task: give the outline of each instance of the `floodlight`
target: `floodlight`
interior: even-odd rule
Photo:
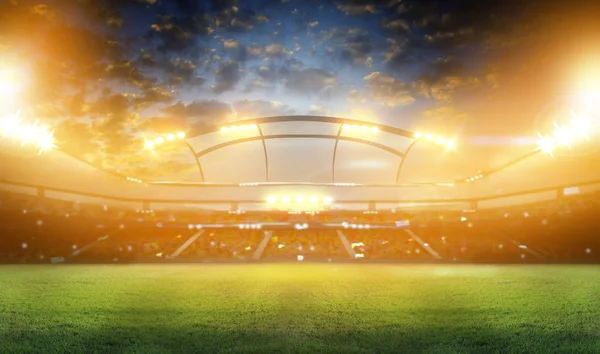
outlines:
[[[185,132],[181,131],[177,133],[177,137],[178,139],[182,139],[185,138],[185,134],[186,136]]]
[[[304,203],[305,199],[305,197],[301,195],[297,195],[295,199],[297,203]]]
[[[578,116],[573,112],[571,112],[571,114],[573,118],[571,122],[571,128],[572,132],[578,135],[583,136],[587,139],[589,140],[589,133],[591,129],[591,125],[589,120]]]
[[[50,133],[46,133],[39,137],[37,141],[38,145],[39,145],[40,149],[39,153],[42,153],[44,151],[49,150],[55,147],[53,133],[54,135],[54,132]]]
[[[555,141],[552,139],[544,137],[540,135],[539,136],[539,140],[537,141],[539,150],[552,156],[553,155],[553,151],[555,147]]]
[[[236,131],[237,130],[237,126],[234,125],[233,127],[232,125],[230,129],[233,131]]]
[[[146,140],[144,145],[146,149],[152,149],[154,146],[154,142],[150,140]]]
[[[360,128],[364,131],[365,131],[369,129],[369,127],[365,125],[364,125]]]
[[[568,147],[569,149],[573,139],[569,130],[554,123],[555,128],[553,132],[555,142],[559,145]]]
[[[309,202],[312,203],[317,203],[318,201],[318,197],[314,196],[312,196],[309,198]]]
[[[251,124],[250,127],[252,129],[257,129],[258,127],[258,125],[256,124]]]
[[[274,196],[270,196],[267,198],[267,202],[270,204],[274,204],[276,202],[277,198]]]
[[[173,134],[168,134],[167,136],[167,140],[172,141],[175,139],[175,135]]]
[[[240,129],[243,131],[246,131],[247,130],[247,126],[245,125],[241,125]]]
[[[414,136],[416,139],[419,139],[424,135],[420,132],[416,132],[415,131]]]
[[[20,126],[19,117],[19,113],[15,113],[3,118],[1,124],[2,122],[2,135],[4,136],[8,136],[15,135],[18,131]]]
[[[378,132],[379,130],[379,128],[375,126],[371,127],[371,130],[374,132]]]
[[[0,71],[0,99],[1,99],[13,96],[19,91],[20,87],[18,75],[17,71],[13,69],[6,68],[2,68]]]
[[[285,195],[281,197],[282,202],[285,203],[289,203],[290,201],[290,197],[286,195]]]
[[[353,125],[352,128],[354,130],[358,130],[361,128],[357,125]]]
[[[160,145],[160,144],[164,143],[164,139],[162,137],[158,137],[155,139],[155,143]]]
[[[433,139],[433,136],[430,134],[426,134],[425,137],[426,141],[427,139],[428,141]]]
[[[28,125],[20,127],[18,135],[22,139],[23,143],[24,144],[28,142],[35,141],[37,137],[38,133],[38,128],[34,125]]]
[[[229,129],[225,126],[221,127],[221,132],[227,132],[228,130]]]
[[[331,204],[333,201],[334,200],[330,197],[325,197],[324,199],[324,203],[327,204]]]
[[[455,145],[454,141],[450,140],[446,140],[444,144],[448,149],[452,149],[456,146]]]
[[[439,144],[443,144],[444,143],[444,139],[441,137],[436,137],[435,142]]]

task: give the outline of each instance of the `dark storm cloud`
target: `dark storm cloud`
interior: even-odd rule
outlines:
[[[377,13],[376,4],[366,1],[362,2],[356,1],[347,1],[337,5],[339,9],[347,15],[362,15],[373,14]]]
[[[105,66],[106,78],[126,82],[134,86],[144,89],[151,87],[156,81],[156,79],[152,78],[145,77],[140,70],[136,67],[136,63],[132,61],[125,60],[112,64],[108,64]]]
[[[215,100],[197,100],[188,104],[179,102],[162,110],[163,116],[154,118],[148,122],[157,126],[163,126],[171,124],[178,127],[180,129],[187,128],[191,129],[216,124],[225,121],[232,113],[232,109],[229,104]]]
[[[318,68],[302,68],[302,69],[290,71],[284,81],[285,88],[292,92],[310,96],[325,94],[330,93],[338,81],[337,75],[327,70]]]
[[[288,91],[305,96],[313,96],[326,93],[331,93],[338,83],[338,76],[333,72],[324,68],[307,67],[300,61],[294,58],[290,58],[280,63],[273,63],[268,65],[264,65],[254,68],[253,72],[264,82],[271,85],[280,84]]]
[[[171,93],[163,87],[155,86],[156,87],[151,87],[143,91],[141,95],[135,99],[135,103],[138,109],[145,108],[151,105],[168,103],[173,100]]]
[[[415,99],[412,94],[409,85],[390,75],[374,72],[365,77],[364,76],[365,88],[365,93],[368,99],[379,104],[390,107],[403,106],[413,103]],[[350,98],[355,100],[364,101],[364,97],[362,97],[356,92],[352,90]]]
[[[265,45],[254,43],[247,45],[235,40],[224,40],[222,41],[224,53],[232,60],[243,63],[249,60],[262,60],[267,59],[271,60],[282,59],[290,56],[294,53],[281,44],[275,43]]]
[[[163,65],[164,73],[168,78],[167,83],[174,86],[185,85],[192,85],[195,87],[202,85],[206,80],[197,75],[197,66],[193,61],[178,57],[169,60]]]
[[[197,13],[179,16],[166,15],[159,15],[151,27],[150,38],[155,38],[159,43],[158,48],[162,53],[173,52],[188,52],[195,54],[194,49],[197,49],[199,38],[204,37],[214,32],[211,19],[209,15],[205,13]]]
[[[215,79],[215,83],[212,87],[213,92],[219,94],[224,92],[233,90],[242,78],[242,74],[239,62],[233,61],[223,61],[220,65],[214,72]]]
[[[359,66],[367,66],[372,68],[373,62],[371,55],[375,48],[374,41],[368,30],[357,28],[349,28],[345,29],[339,28],[334,28],[320,33],[319,38],[325,43],[329,44],[330,52],[338,57],[343,62]]]

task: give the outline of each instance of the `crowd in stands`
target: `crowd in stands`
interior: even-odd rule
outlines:
[[[199,212],[136,210],[110,208],[105,205],[77,203],[2,191],[0,195],[0,263],[173,262],[266,261],[340,261],[475,262],[600,262],[600,217],[600,194],[570,196],[535,204],[484,210],[424,211],[405,213],[398,211],[324,211],[317,213],[203,211]]]

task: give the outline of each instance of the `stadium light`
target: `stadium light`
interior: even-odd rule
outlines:
[[[0,99],[6,99],[10,100],[14,98],[21,88],[20,80],[18,71],[12,68],[3,67],[5,68],[0,68]]]
[[[455,143],[452,139],[447,139],[441,136],[437,136],[430,133],[423,133],[418,131],[413,133],[414,138],[417,139],[422,139],[427,142],[434,143],[438,145],[446,147],[448,149],[454,149],[455,147]]]
[[[483,179],[485,177],[483,173],[482,174],[481,172],[476,175],[469,178],[465,179],[465,182],[469,183],[478,180]]]
[[[37,121],[33,124],[23,124],[20,120],[19,114],[18,112],[2,118],[0,122],[0,128],[2,132],[2,137],[12,138],[20,140],[22,146],[31,143],[36,144],[39,149],[39,154],[45,151],[56,147],[55,145],[54,132],[47,127],[42,126],[38,126]]]
[[[590,139],[590,134],[593,130],[593,122],[589,119],[578,115],[572,111],[570,113],[571,119],[569,123],[565,125],[560,125],[555,122],[553,124],[554,128],[550,136],[545,136],[540,133],[537,134],[539,138],[537,142],[539,151],[546,153],[553,157],[556,148],[563,147],[570,149],[572,145],[579,142],[583,137],[586,141]]]
[[[140,183],[141,183],[143,182],[139,179],[130,177],[126,177],[127,180],[131,182]]]
[[[186,135],[185,131],[180,131],[176,133],[170,133],[151,139],[145,140],[144,144],[144,148],[148,150],[153,150],[157,145],[161,145],[165,143],[166,142],[172,142],[176,140],[181,140],[185,139]]]

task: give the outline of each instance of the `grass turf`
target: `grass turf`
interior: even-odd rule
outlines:
[[[535,353],[600,353],[600,266],[490,266],[283,264],[250,265],[17,266],[0,266],[0,352],[163,353],[239,353],[330,353],[454,353],[520,352]]]

